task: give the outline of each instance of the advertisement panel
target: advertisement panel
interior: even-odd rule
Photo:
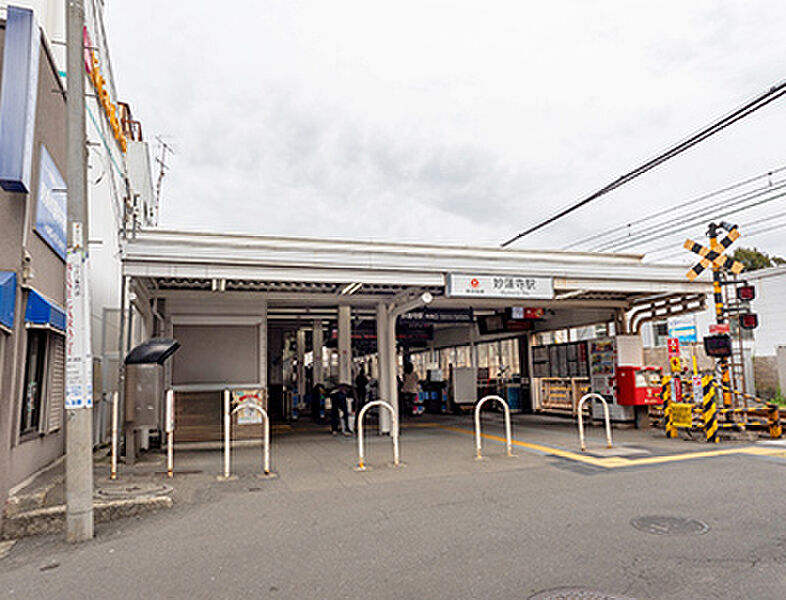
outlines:
[[[40,162],[35,230],[54,251],[64,260],[66,256],[66,247],[67,193],[65,181],[46,148],[42,144]]]

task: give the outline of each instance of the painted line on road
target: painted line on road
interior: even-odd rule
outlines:
[[[735,455],[746,455],[767,457],[786,458],[786,451],[780,448],[774,447],[750,446],[718,450],[690,452],[670,455],[646,457],[636,459],[621,457],[595,457],[550,446],[513,439],[512,444],[538,453],[562,458],[602,468],[609,469],[644,466],[698,459]],[[475,432],[471,430],[449,426],[438,426],[449,431],[475,436]],[[484,439],[506,443],[505,438],[490,434],[480,434]]]

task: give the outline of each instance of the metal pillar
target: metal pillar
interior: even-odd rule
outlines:
[[[297,389],[298,397],[302,400],[306,392],[305,377],[305,358],[306,338],[305,340],[306,333],[305,329],[301,328],[297,330],[296,337],[297,365]]]
[[[384,400],[389,402],[390,398],[389,389],[389,376],[390,364],[388,360],[388,311],[384,302],[377,305],[376,325],[378,360],[378,399]],[[391,429],[391,422],[390,415],[385,411],[381,411],[379,418],[379,434],[389,433]]]
[[[84,69],[83,30],[85,20],[83,0],[68,0],[66,7],[67,48],[67,224],[68,270],[79,268],[84,288],[78,292],[69,285],[67,291],[70,307],[69,322],[74,323],[74,309],[84,310],[74,299],[77,293],[83,296],[82,303],[89,303],[87,284],[88,265],[86,248],[89,237],[86,170],[87,162],[87,149],[85,136]],[[87,318],[82,331],[69,332],[67,348],[67,389],[80,388],[81,404],[80,408],[68,408],[66,418],[66,541],[72,543],[90,540],[94,535],[92,431],[92,400],[89,396],[87,377],[92,378],[92,364],[81,364],[90,362],[89,309],[83,313]],[[86,345],[87,352],[73,351],[72,346],[79,348],[74,342],[74,335],[83,337],[82,344]]]
[[[387,317],[387,336],[386,340],[388,348],[387,353],[387,357],[389,366],[388,373],[388,401],[392,407],[395,415],[395,421],[397,428],[400,423],[400,419],[398,393],[398,382],[397,378],[398,370],[398,360],[396,330],[396,325],[398,316],[394,310],[389,309]],[[395,432],[397,436],[398,431]]]
[[[323,338],[323,326],[321,320],[313,320],[313,381],[314,385],[324,383],[322,358],[323,356],[323,347],[324,343]]]
[[[352,359],[351,336],[351,307],[347,305],[340,305],[338,308],[338,365],[339,369],[338,376],[338,383],[343,384],[352,385],[352,380],[351,365]]]
[[[268,331],[267,308],[267,302],[262,302],[259,309],[258,336],[258,381],[263,388],[267,390],[268,384]]]

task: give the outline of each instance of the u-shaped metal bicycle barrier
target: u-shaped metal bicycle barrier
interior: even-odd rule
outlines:
[[[479,400],[475,408],[475,428],[476,450],[476,460],[482,460],[481,447],[480,410],[487,401],[494,400],[498,401],[503,407],[504,411],[506,435],[507,454],[508,458],[514,456],[512,452],[512,440],[511,429],[510,412],[508,404],[499,396],[495,395],[488,395]]]
[[[606,399],[597,393],[590,393],[583,396],[578,403],[578,417],[579,437],[581,452],[586,451],[585,439],[583,425],[583,405],[585,401],[591,398],[597,398],[603,403],[604,409],[605,424],[607,443],[607,448],[612,448],[612,442],[609,409]]]
[[[381,400],[377,400],[365,404],[358,415],[356,424],[358,435],[358,463],[356,470],[362,471],[367,469],[365,463],[364,448],[363,420],[367,411],[371,408],[377,406],[386,409],[390,413],[392,422],[391,435],[393,442],[393,449],[394,467],[400,467],[399,446],[399,429],[397,416],[393,408],[388,402]]]
[[[233,409],[231,409],[230,402],[230,391],[225,389],[224,394],[224,470],[223,479],[229,479],[231,471],[231,416],[242,409],[250,408],[259,412],[262,416],[262,422],[264,435],[263,444],[263,471],[266,476],[270,476],[270,424],[268,414],[260,405],[253,401],[241,402]]]

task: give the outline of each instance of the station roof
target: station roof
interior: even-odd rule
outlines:
[[[706,285],[687,282],[683,266],[645,264],[641,255],[512,249],[507,248],[286,237],[198,233],[155,229],[141,231],[124,245],[124,273],[131,276],[156,278],[172,286],[193,287],[216,278],[227,280],[227,289],[277,291],[299,287],[316,292],[329,293],[342,284],[360,282],[373,294],[383,294],[401,286],[444,286],[446,273],[484,273],[498,275],[530,275],[555,277],[555,290],[570,290],[637,292],[694,292]]]

